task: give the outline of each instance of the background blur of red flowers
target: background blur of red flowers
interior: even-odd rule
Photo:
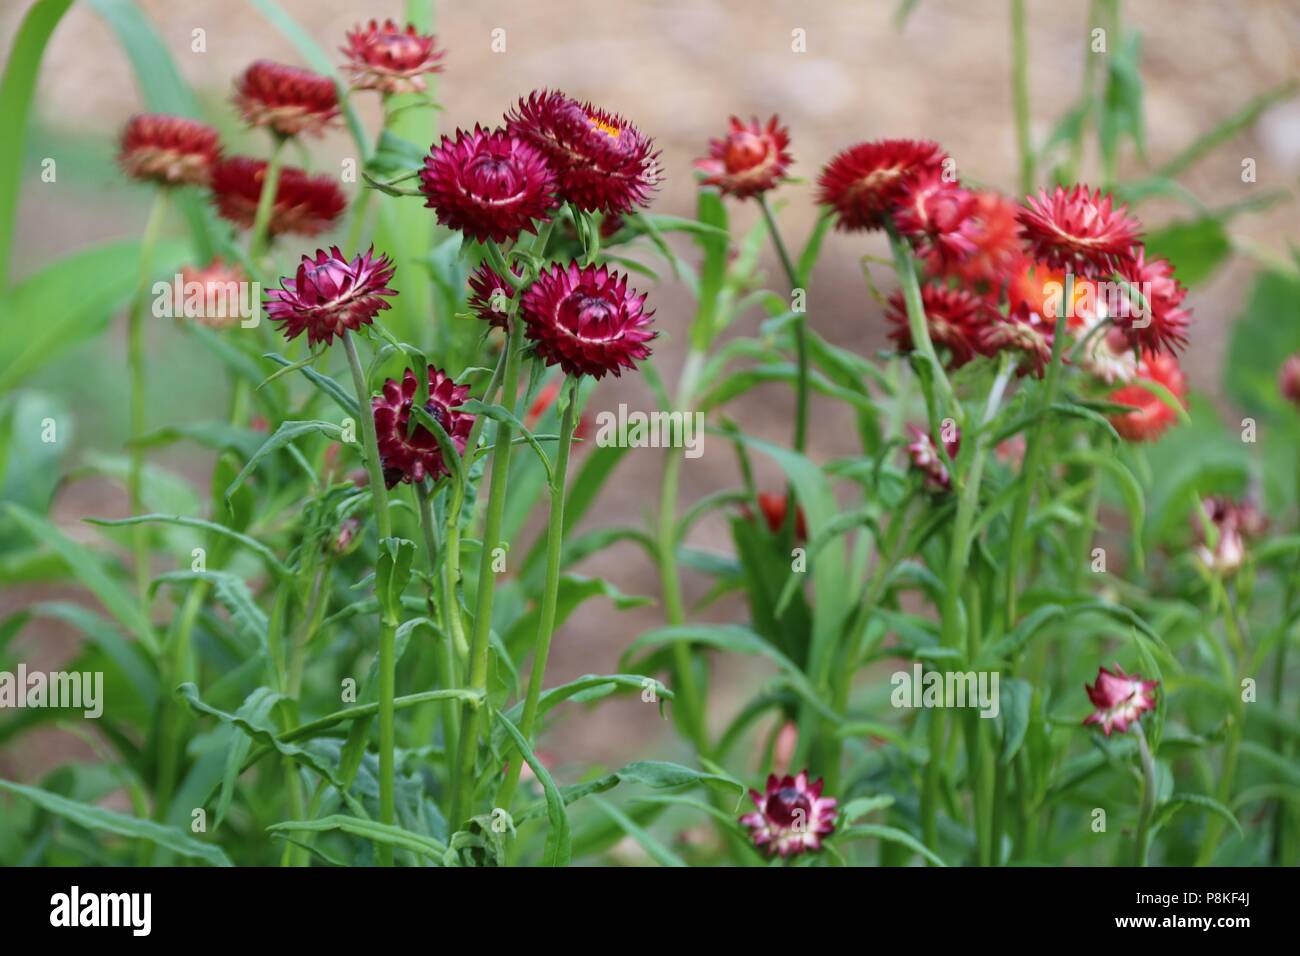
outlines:
[[[1004,3],[921,0],[900,35],[892,23],[895,3],[722,0],[557,0],[541,5],[479,0],[440,4],[437,32],[445,73],[428,79],[441,103],[443,131],[501,114],[530,88],[559,88],[625,115],[663,151],[656,212],[689,216],[696,192],[692,164],[733,115],[779,116],[791,132],[792,174],[806,182],[779,187],[784,228],[798,242],[814,223],[815,174],[835,152],[863,138],[932,138],[958,161],[961,176],[1014,195],[1016,166]],[[127,185],[112,159],[116,133],[129,115],[143,109],[129,65],[90,5],[75,5],[55,34],[40,77],[14,264],[15,275],[90,241],[139,235],[151,194]],[[1258,0],[1249,6],[1182,0],[1149,0],[1124,6],[1127,24],[1144,33],[1143,73],[1149,154],[1156,166],[1256,94],[1280,83],[1300,60],[1300,12],[1293,0]],[[216,119],[229,154],[265,155],[265,133],[246,131],[226,108],[232,78],[257,57],[305,66],[285,39],[242,3],[140,1]],[[811,322],[827,339],[865,355],[889,346],[881,308],[864,295],[858,255],[886,253],[884,236],[831,234],[814,276]],[[1035,135],[1040,141],[1076,95],[1084,65],[1086,3],[1029,0],[1030,65]],[[1300,100],[1271,111],[1183,179],[1207,204],[1216,207],[1254,198],[1263,187],[1241,183],[1240,159],[1250,156],[1275,179],[1294,183],[1300,171]],[[51,365],[33,385],[61,379],[85,391],[75,440],[82,451],[121,449],[126,410],[90,399],[125,389],[122,330],[118,325],[106,336]],[[1241,314],[1253,266],[1237,258],[1191,290],[1195,333],[1182,361],[1192,389],[1218,396],[1229,323]],[[610,672],[632,637],[658,620],[658,608],[617,614],[594,602],[557,634],[550,673],[556,683],[589,672]],[[671,732],[634,700],[607,702],[600,721],[563,724],[546,741],[559,761],[629,758],[628,738]],[[172,403],[176,418],[198,417],[225,402],[216,380],[179,361],[180,335],[160,328],[152,389]],[[636,523],[658,480],[658,466],[625,467],[603,495],[596,519],[605,524]],[[348,0],[281,0],[281,5],[330,51],[361,16]],[[676,370],[685,342],[686,293],[668,281],[655,289],[658,361]],[[72,535],[85,534],[71,516],[127,514],[119,492],[89,478],[66,486],[56,509]],[[745,432],[779,441],[788,437],[791,403],[781,385],[731,410]],[[814,398],[810,453],[820,461],[851,451],[854,443],[850,409]],[[599,571],[629,594],[657,594],[654,572],[630,543],[602,554]],[[1234,219],[1233,236],[1276,249],[1294,232],[1294,204]],[[683,502],[736,481],[734,457],[729,450],[690,461],[683,471]],[[650,407],[646,383],[636,376],[602,383],[587,410]],[[23,780],[59,757],[34,750],[0,755],[0,774]],[[33,668],[67,656],[72,633],[47,624],[29,662]],[[333,171],[350,152],[346,133],[335,130],[312,146],[315,169]],[[65,598],[72,588],[0,592],[0,614],[36,599]],[[1152,200],[1137,211],[1148,228],[1185,213],[1170,200]],[[161,457],[199,483],[206,480],[208,461],[176,450]],[[728,526],[720,513],[693,532],[701,547],[724,547]],[[0,6],[0,34],[9,42],[29,1]],[[58,155],[57,183],[39,183],[39,159]],[[360,96],[356,105],[372,128],[378,121],[378,97]],[[741,228],[759,215],[753,204],[727,203]],[[735,619],[738,606],[724,601],[707,611],[712,620]],[[188,54],[194,29],[207,30],[207,52]],[[807,33],[807,53],[791,53],[791,29]],[[365,16],[400,15],[400,3],[366,8]],[[507,53],[492,53],[491,32],[506,29]],[[725,681],[715,692],[717,714],[730,712]],[[765,249],[770,285],[780,288],[779,266]],[[780,476],[762,470],[759,486],[781,487]],[[732,669],[733,689],[749,679],[745,670]],[[687,578],[688,598],[700,598],[699,583]],[[1093,183],[1095,170],[1086,166],[1079,179]],[[342,240],[327,233],[315,245]],[[50,734],[61,747],[70,736]]]

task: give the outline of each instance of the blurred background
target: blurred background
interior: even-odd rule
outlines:
[[[652,208],[661,214],[692,215],[695,189],[691,165],[732,114],[780,117],[790,130],[798,182],[780,189],[782,226],[790,243],[798,247],[814,224],[813,182],[821,165],[836,151],[860,139],[915,136],[937,140],[956,158],[963,179],[1015,194],[1017,165],[1012,107],[1007,3],[1002,0],[921,0],[900,4],[894,0],[551,0],[545,3],[463,0],[439,4],[437,31],[448,56],[436,89],[442,129],[495,123],[516,98],[535,88],[556,87],[622,114],[659,143],[666,180]],[[13,271],[16,279],[84,244],[140,234],[151,192],[128,183],[114,165],[116,135],[128,116],[143,108],[130,65],[109,28],[89,4],[78,2],[59,26],[45,57],[30,131]],[[1121,155],[1119,178],[1135,178],[1158,166],[1255,97],[1294,77],[1300,60],[1300,4],[1293,0],[1147,0],[1123,5],[1124,27],[1142,34],[1140,69],[1147,132],[1145,165],[1130,149]],[[1240,313],[1255,262],[1287,256],[1296,216],[1294,201],[1249,208],[1265,190],[1294,190],[1300,171],[1300,102],[1290,98],[1262,113],[1180,180],[1210,209],[1244,204],[1227,230],[1235,252],[1191,291],[1195,327],[1185,362],[1192,388],[1212,395],[1226,422],[1232,411],[1219,386],[1229,326]],[[106,335],[61,356],[26,384],[56,397],[72,410],[72,474],[59,488],[53,515],[75,539],[97,537],[80,518],[125,516],[125,492],[102,477],[77,476],[75,463],[122,451],[127,419],[123,322],[116,316]],[[252,7],[236,0],[140,0],[230,151],[265,155],[265,140],[245,133],[228,105],[232,78],[257,57],[306,66],[291,44]],[[1041,143],[1077,97],[1088,56],[1089,4],[1083,0],[1028,0],[1033,139]],[[860,257],[886,253],[880,237],[840,236],[827,240],[809,295],[810,322],[832,342],[866,355],[885,345],[879,306],[866,292]],[[677,748],[670,726],[636,701],[605,701],[599,720],[574,719],[554,729],[541,746],[559,762],[617,763],[647,755],[671,757]],[[162,319],[151,341],[151,428],[224,414],[224,378],[217,361],[181,350],[184,341]],[[657,605],[620,613],[595,600],[581,607],[557,636],[547,683],[616,670],[619,656],[638,633],[662,621]],[[638,524],[655,505],[660,460],[649,452],[627,457],[586,524]],[[401,16],[400,2],[282,0],[282,5],[324,49],[335,50],[358,20]],[[692,302],[666,271],[651,293],[661,334],[656,359],[670,387],[678,374]],[[70,756],[89,757],[83,742],[46,729],[13,748],[0,743],[0,775],[25,782]],[[794,397],[782,386],[757,391],[729,410],[746,432],[788,442]],[[852,418],[845,410],[814,398],[810,453],[818,461],[854,450]],[[629,594],[657,595],[657,577],[640,550],[625,544],[601,554],[599,572]],[[738,481],[733,454],[722,450],[685,463],[681,507]],[[51,668],[72,655],[76,635],[45,622],[25,628],[16,651],[33,668]],[[601,384],[588,410],[652,407],[643,380],[636,376]],[[0,616],[36,600],[82,598],[74,588],[1,582]],[[714,720],[728,719],[737,693],[763,674],[729,660],[713,698]],[[158,456],[202,496],[212,460],[191,449]],[[345,131],[311,145],[310,166],[330,171],[352,152]],[[1185,204],[1158,198],[1142,204],[1138,214],[1150,228],[1189,216]],[[705,550],[730,548],[725,519],[717,515],[698,525],[691,544]],[[0,12],[0,35],[7,50],[30,0],[7,0]],[[722,601],[703,612],[711,620],[738,620],[746,612],[739,601]],[[379,128],[377,97],[358,100],[368,130]],[[754,208],[729,202],[737,231],[753,222]],[[41,161],[56,158],[57,181],[41,182]],[[776,261],[765,252],[770,285],[783,288]],[[1242,183],[1242,161],[1256,160],[1257,182]],[[702,598],[706,582],[687,579],[687,598]],[[738,322],[732,334],[752,334],[758,316]],[[775,472],[760,472],[760,487],[781,488]],[[190,49],[195,29],[205,30],[206,51]],[[1096,157],[1088,155],[1080,180],[1096,176]],[[791,49],[796,30],[804,31],[805,52]]]

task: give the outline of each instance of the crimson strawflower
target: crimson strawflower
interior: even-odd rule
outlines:
[[[836,214],[838,228],[845,230],[872,230],[884,227],[886,219],[894,214],[909,187],[922,172],[941,171],[946,156],[935,142],[904,139],[893,139],[860,143],[840,152],[824,167],[818,180],[820,204],[832,207]]]
[[[221,149],[217,131],[208,125],[186,118],[162,114],[138,114],[129,119],[122,132],[118,160],[123,170],[133,178],[165,185],[207,185],[210,180],[213,166],[219,161]]]
[[[310,347],[322,342],[328,344],[347,330],[354,331],[372,322],[376,313],[391,307],[382,297],[397,295],[396,291],[387,286],[394,273],[394,265],[386,256],[374,257],[373,248],[349,261],[336,245],[328,251],[317,250],[315,257],[304,255],[294,278],[281,278],[281,288],[267,291],[266,313],[271,322],[282,323],[281,330],[290,341],[306,330]]]
[[[807,851],[819,851],[823,838],[834,832],[838,803],[835,798],[822,796],[824,782],[821,778],[809,785],[807,770],[803,770],[798,775],[779,777],[771,773],[766,782],[765,793],[750,788],[749,792],[758,810],[741,817],[740,822],[750,829],[755,846],[765,847],[770,856],[792,857]]]
[[[280,174],[268,229],[270,236],[292,233],[311,237],[330,228],[346,208],[347,199],[332,176],[325,174],[313,175],[293,167],[283,167]],[[243,228],[250,228],[254,222],[267,167],[266,161],[239,156],[222,160],[214,167],[211,185],[213,201],[222,217]]]
[[[1093,277],[1107,275],[1131,259],[1140,233],[1140,224],[1127,215],[1127,205],[1115,207],[1111,196],[1076,184],[1070,191],[1058,185],[1050,195],[1045,188],[1036,196],[1026,196],[1026,207],[1019,212],[1022,234],[1032,258],[1044,262],[1047,266]]]
[[[386,380],[381,394],[371,399],[377,435],[379,454],[386,486],[391,489],[400,482],[417,483],[428,477],[434,480],[450,473],[435,435],[419,423],[411,431],[409,424],[418,382],[414,372],[407,368],[400,384],[394,379]],[[456,409],[468,399],[469,386],[458,385],[444,372],[430,366],[428,370],[429,396],[423,408],[441,425],[460,454],[464,454],[475,416]]]
[[[977,345],[983,328],[998,318],[985,300],[964,288],[953,288],[927,283],[921,287],[922,301],[929,335],[933,344],[947,349],[949,356],[946,366],[949,370],[961,367],[973,359],[978,352]],[[888,336],[902,352],[914,349],[904,296],[901,290],[891,295],[885,317],[890,326]]]
[[[1127,286],[1119,297],[1117,314],[1111,317],[1116,327],[1123,330],[1130,345],[1153,352],[1178,350],[1186,347],[1189,312],[1181,307],[1187,290],[1174,278],[1172,265],[1165,259],[1147,260],[1143,249],[1138,249],[1132,261],[1122,264],[1119,270],[1120,278],[1133,287],[1140,296]]]
[[[918,174],[905,188],[894,215],[894,221],[899,233],[909,239],[918,255],[932,262],[940,274],[949,272],[971,257],[977,249],[974,237],[977,227],[975,216],[978,204],[975,196],[955,182],[947,181],[939,170],[927,169]]]
[[[417,93],[427,90],[423,74],[441,72],[445,51],[436,49],[437,36],[421,34],[412,23],[403,30],[394,20],[386,19],[382,26],[373,18],[366,27],[359,25],[346,34],[347,46],[340,48],[349,60],[345,68],[350,75],[352,88],[359,90],[376,90],[386,94]]]
[[[561,198],[584,210],[624,215],[648,203],[648,195],[657,183],[656,163],[658,155],[652,141],[620,116],[577,101],[560,92],[542,90],[523,98],[506,116],[508,130],[543,151],[555,171]]]
[[[527,337],[535,343],[537,355],[548,365],[559,365],[568,376],[589,375],[600,380],[607,372],[619,376],[623,368],[635,370],[635,361],[647,358],[651,351],[648,344],[658,334],[650,329],[652,312],[645,310],[645,296],[627,288],[627,277],[602,265],[581,268],[574,262],[566,266],[557,263],[542,271],[523,296],[520,306]]]
[[[1158,685],[1157,681],[1144,681],[1139,674],[1127,675],[1117,664],[1113,673],[1101,666],[1093,686],[1085,685],[1085,690],[1091,702],[1096,709],[1083,720],[1084,725],[1098,725],[1106,737],[1114,731],[1125,733],[1130,724],[1137,722],[1145,711],[1154,711],[1156,705],[1155,690]]]
[[[287,137],[305,133],[319,135],[341,115],[334,80],[313,72],[264,60],[258,60],[251,64],[236,82],[234,103],[250,126],[266,126],[278,135]]]
[[[974,205],[969,222],[962,230],[963,234],[975,247],[968,257],[957,261],[951,261],[942,256],[939,250],[931,250],[926,260],[926,268],[931,274],[954,277],[968,283],[984,283],[999,287],[1015,270],[1022,258],[1016,203],[994,191],[973,191]]]
[[[1113,392],[1109,397],[1110,401],[1133,407],[1133,412],[1110,416],[1110,423],[1125,440],[1136,442],[1157,440],[1178,418],[1178,414],[1159,396],[1135,381]],[[1162,386],[1185,406],[1186,382],[1176,358],[1166,353],[1144,353],[1138,365],[1135,378],[1154,382]]]
[[[1021,353],[1019,374],[1030,374],[1041,378],[1051,361],[1055,334],[1055,321],[1044,318],[1036,313],[1018,314],[1014,313],[1007,317],[997,316],[995,320],[981,327],[976,340],[977,350],[987,355],[994,355],[1005,350]]]
[[[514,298],[515,288],[486,262],[479,265],[468,278],[468,285],[473,294],[467,298],[467,306],[479,318],[498,328],[507,328],[507,318],[506,301]],[[519,263],[511,264],[511,271],[518,277],[522,277],[523,270]]]
[[[473,131],[456,130],[455,139],[445,136],[429,153],[420,172],[421,190],[426,198],[426,206],[435,209],[439,223],[461,231],[478,242],[514,240],[524,231],[536,233],[535,220],[547,221],[557,203],[555,195],[556,177],[542,153],[524,140],[502,129],[488,131],[477,125]]]
[[[780,126],[778,117],[773,115],[765,126],[755,116],[747,125],[734,116],[730,118],[729,132],[724,138],[711,140],[709,144],[710,157],[697,160],[694,166],[706,174],[703,184],[717,186],[722,193],[743,199],[759,195],[775,187],[784,177],[793,159],[787,150],[790,140],[788,130]]]

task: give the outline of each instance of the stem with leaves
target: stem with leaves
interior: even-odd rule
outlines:
[[[806,326],[806,314],[801,314],[793,326],[796,348],[797,369],[796,392],[796,410],[793,441],[794,449],[801,453],[806,449],[807,435],[809,386],[808,357]],[[798,273],[782,237],[765,194],[760,194],[759,203],[772,243],[776,251],[792,292],[801,285]]]

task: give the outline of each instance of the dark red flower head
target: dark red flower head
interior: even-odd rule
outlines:
[[[377,90],[386,94],[425,92],[426,84],[422,74],[441,72],[445,51],[436,49],[436,36],[419,34],[414,24],[408,24],[404,30],[389,18],[381,25],[373,18],[366,27],[358,26],[346,34],[348,45],[340,49],[349,58],[346,67],[352,79],[352,88],[360,90]]]
[[[536,233],[535,220],[546,221],[556,205],[554,174],[542,153],[519,137],[500,129],[488,131],[476,125],[472,132],[457,129],[455,139],[445,136],[426,158],[419,177],[427,206],[436,210],[438,222],[458,230],[480,242],[513,240],[525,231]]]
[[[1120,266],[1120,278],[1129,286],[1122,286],[1122,294],[1118,296],[1118,311],[1112,318],[1116,327],[1123,330],[1130,345],[1154,352],[1179,350],[1186,346],[1189,312],[1181,306],[1187,290],[1173,277],[1173,266],[1165,259],[1147,260],[1143,249],[1138,249],[1133,259]]]
[[[1076,184],[1070,191],[1058,185],[1050,195],[1045,188],[1036,196],[1029,196],[1019,214],[1022,233],[1031,257],[1051,267],[1093,277],[1108,275],[1131,259],[1140,234],[1141,225],[1127,214],[1127,205],[1114,207],[1112,197]]]
[[[330,228],[345,209],[348,201],[334,179],[326,174],[312,175],[293,167],[283,167],[280,172],[269,228],[271,236],[292,233],[311,237]],[[241,156],[222,160],[214,167],[211,185],[213,200],[221,216],[243,228],[250,228],[254,222],[267,166],[267,162]]]
[[[919,427],[908,424],[907,428],[912,440],[906,447],[913,466],[925,475],[926,485],[931,489],[937,491],[947,491],[951,486],[951,477],[943,457],[939,452],[929,433]],[[960,431],[954,426],[950,436],[941,436],[949,460],[955,460],[960,448]]]
[[[767,527],[772,534],[780,534],[787,519],[788,495],[765,492],[758,492],[757,502]],[[796,540],[803,541],[807,539],[807,529],[805,513],[801,505],[796,507],[794,531]],[[748,507],[744,505],[742,512],[746,518],[752,521],[754,517]]]
[[[468,299],[467,304],[471,311],[479,318],[498,328],[507,328],[507,302],[514,298],[515,291],[511,283],[499,274],[485,262],[478,266],[468,279],[468,284],[472,294]],[[517,263],[509,267],[516,277],[523,277],[523,268]]]
[[[722,193],[741,198],[756,196],[773,188],[782,180],[794,158],[786,151],[790,140],[788,130],[780,126],[775,114],[764,126],[755,116],[747,125],[734,116],[730,118],[730,128],[726,138],[710,140],[709,157],[695,161],[696,168],[707,174],[702,183],[718,187]]]
[[[824,168],[819,178],[819,203],[833,208],[838,218],[838,228],[846,230],[870,230],[883,228],[886,218],[894,213],[910,184],[923,172],[928,170],[941,171],[946,156],[935,142],[903,139],[893,139],[860,143],[839,153]]]
[[[1016,312],[1005,318],[998,315],[995,319],[980,328],[977,338],[977,349],[983,354],[992,356],[1004,351],[1020,352],[1019,374],[1031,374],[1041,378],[1051,361],[1055,336],[1055,321],[1044,317],[1037,313]]]
[[[918,255],[933,261],[940,273],[950,272],[971,257],[977,249],[975,238],[978,226],[976,219],[978,204],[975,195],[954,181],[947,181],[938,169],[927,169],[918,174],[905,188],[894,217],[898,232],[910,240]]]
[[[963,366],[978,354],[978,345],[982,329],[997,320],[997,316],[982,298],[963,288],[953,288],[927,283],[921,287],[922,299],[929,336],[935,345],[947,349],[949,356],[947,367],[953,369]],[[890,326],[889,337],[901,351],[910,351],[914,348],[903,294],[900,290],[891,295],[885,317]]]
[[[119,162],[124,171],[133,178],[165,185],[207,185],[211,177],[212,168],[219,159],[221,150],[217,131],[208,125],[185,118],[161,114],[139,114],[129,118],[120,140]]]
[[[808,773],[805,769],[797,775],[778,778],[774,773],[768,776],[764,793],[751,788],[750,795],[758,810],[742,817],[740,822],[749,828],[755,846],[766,847],[768,854],[785,858],[821,849],[822,839],[834,831],[838,804],[835,798],[822,796],[824,784],[822,778],[811,784],[808,780]]]
[[[381,394],[371,398],[380,458],[387,487],[392,488],[400,482],[417,483],[428,477],[434,480],[450,473],[435,435],[419,423],[411,432],[409,425],[418,382],[414,372],[408,368],[400,384],[394,379],[386,380]],[[463,454],[476,416],[455,410],[468,399],[469,387],[457,385],[446,373],[430,366],[428,370],[429,394],[424,406],[429,415],[442,426],[459,452]]]
[[[1104,735],[1108,736],[1114,731],[1124,733],[1131,723],[1137,722],[1145,711],[1154,711],[1156,705],[1155,690],[1158,682],[1143,680],[1140,674],[1128,675],[1117,664],[1113,673],[1102,666],[1092,687],[1085,684],[1085,690],[1095,710],[1082,721],[1086,725],[1094,724],[1100,726]]]
[[[651,355],[648,343],[658,335],[650,329],[652,312],[645,310],[645,296],[627,288],[627,277],[604,266],[580,268],[575,261],[566,267],[557,263],[542,272],[524,294],[520,307],[528,338],[536,343],[536,352],[548,366],[558,364],[568,376],[589,375],[600,380],[607,372],[619,376],[623,368],[635,370],[635,362]]]
[[[1133,407],[1133,412],[1110,417],[1110,422],[1124,439],[1134,442],[1155,441],[1178,419],[1178,414],[1159,396],[1136,381],[1113,392],[1109,397],[1110,401]],[[1186,383],[1177,359],[1167,353],[1149,353],[1144,353],[1138,365],[1136,379],[1154,382],[1161,385],[1177,399],[1185,405]]]
[[[282,136],[294,136],[304,132],[320,135],[340,114],[336,88],[333,79],[308,71],[264,60],[257,60],[237,79],[234,103],[250,126],[265,126]]]
[[[398,294],[387,285],[394,273],[394,266],[386,256],[374,257],[373,249],[349,261],[336,245],[327,252],[318,249],[315,256],[304,255],[294,278],[281,278],[281,288],[267,291],[266,313],[272,322],[282,323],[281,331],[290,341],[306,330],[310,347],[322,342],[327,344],[346,330],[354,331],[372,322],[376,313],[390,307],[383,297]]]
[[[949,276],[971,283],[986,283],[997,287],[1011,275],[1022,258],[1017,204],[994,191],[974,191],[974,208],[969,226],[961,231],[974,244],[974,251],[965,259],[954,261],[942,255],[940,250],[932,250],[926,260],[927,271],[935,275]]]
[[[648,194],[657,184],[656,161],[658,156],[651,141],[620,116],[577,101],[560,92],[542,91],[533,93],[507,114],[507,128],[542,151],[557,174],[560,197],[586,211],[627,214],[648,203]]]

